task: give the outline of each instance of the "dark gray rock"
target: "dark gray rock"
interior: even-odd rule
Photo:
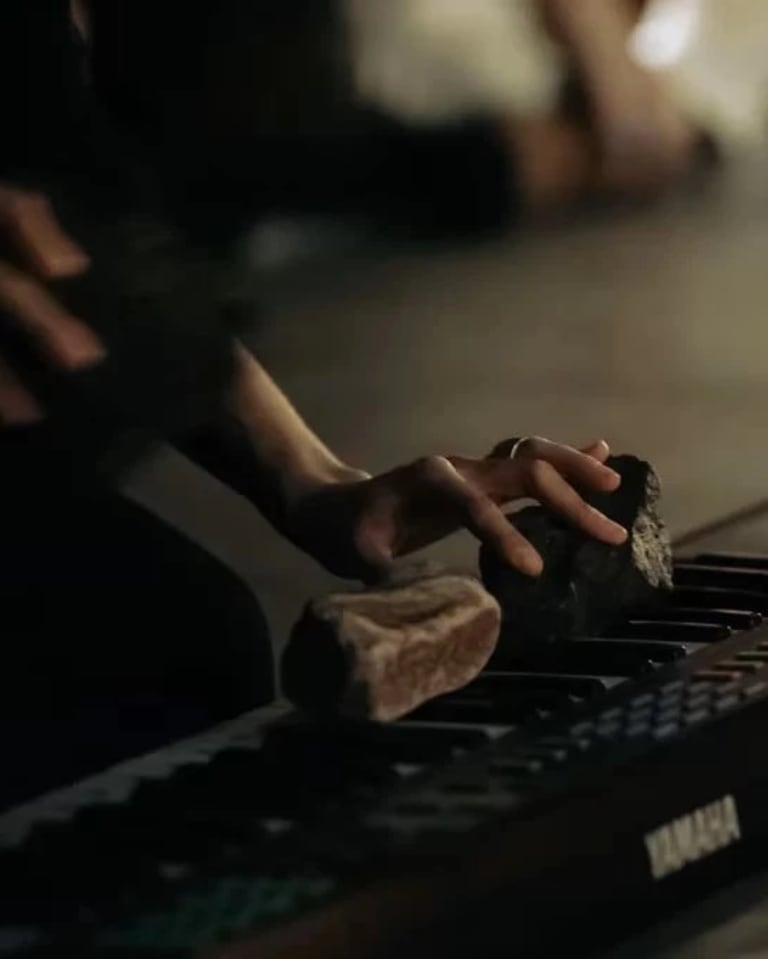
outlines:
[[[503,613],[505,642],[523,650],[530,644],[555,644],[574,637],[599,634],[628,615],[661,604],[672,586],[672,561],[669,537],[659,511],[660,487],[658,476],[648,463],[631,455],[611,457],[607,463],[622,475],[622,486],[612,494],[591,494],[584,496],[592,505],[630,531],[627,543],[614,547],[593,540],[539,506],[524,509],[511,518],[517,528],[536,547],[544,560],[544,573],[535,580],[504,564],[492,550],[481,548],[480,561],[483,582],[500,603]]]

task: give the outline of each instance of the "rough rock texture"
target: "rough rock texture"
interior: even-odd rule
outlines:
[[[387,721],[398,718],[433,697],[463,686],[477,676],[494,652],[502,618],[498,604],[473,577],[454,573],[420,573],[413,578],[398,579],[384,587],[353,593],[340,593],[309,603],[294,629],[282,661],[283,693],[299,707],[314,713]]]
[[[602,544],[578,532],[541,507],[530,507],[513,516],[515,525],[541,553],[546,567],[540,579],[530,579],[501,562],[491,550],[481,549],[480,560],[483,582],[501,604],[508,640],[523,649],[527,644],[554,643],[578,636],[598,634],[633,611],[657,605],[672,586],[671,551],[669,536],[659,513],[660,481],[650,464],[630,455],[611,457],[607,463],[622,475],[622,486],[613,494],[592,494],[585,497],[591,504],[631,531],[627,542],[618,548]]]

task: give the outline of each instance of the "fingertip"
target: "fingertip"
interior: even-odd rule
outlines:
[[[629,535],[628,530],[619,524],[603,516],[605,523],[601,536],[606,542],[612,545],[621,546],[627,542]]]
[[[52,279],[64,279],[81,275],[89,270],[91,263],[90,257],[77,247],[68,243],[57,250],[48,252],[44,259],[40,264],[44,273]]]
[[[627,542],[629,535],[628,530],[624,527],[614,523],[615,528],[614,533],[616,545],[622,545]]]
[[[44,417],[43,411],[33,397],[23,390],[17,390],[11,395],[4,395],[0,400],[0,424],[10,427],[19,427],[32,426],[41,422]]]
[[[603,463],[610,455],[610,446],[605,440],[600,439],[591,442],[587,446],[583,448],[583,452],[595,459]]]
[[[507,561],[520,572],[532,578],[538,578],[543,572],[544,566],[542,558],[537,551],[532,549],[514,549],[506,555]]]
[[[616,471],[608,467],[605,467],[603,475],[603,485],[606,491],[612,492],[620,487],[622,480],[621,475]]]

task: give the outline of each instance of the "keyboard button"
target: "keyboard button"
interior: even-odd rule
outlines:
[[[564,738],[549,737],[537,741],[536,745],[526,749],[526,754],[533,757],[540,756],[546,759],[551,759],[557,762],[563,762],[568,756],[572,743],[568,740]]]
[[[638,723],[649,722],[654,713],[654,708],[651,704],[640,709],[628,711],[626,722],[627,726],[633,725]]]
[[[571,737],[580,738],[591,735],[594,731],[595,727],[595,723],[591,721],[583,721],[571,726],[569,730]]]
[[[598,716],[598,722],[611,722],[619,719],[623,715],[624,711],[623,707],[615,707],[602,711]]]
[[[711,713],[708,707],[703,706],[701,707],[692,709],[686,712],[684,716],[684,722],[688,725],[696,725],[704,721],[710,717]]]
[[[661,740],[667,739],[675,735],[679,730],[679,726],[678,722],[669,722],[655,727],[653,731],[654,738]]]
[[[598,737],[611,739],[616,737],[623,726],[618,720],[601,723],[596,727],[596,733]]]
[[[678,721],[681,713],[681,705],[679,701],[673,705],[660,709],[655,716],[656,725],[665,725],[666,723]]]
[[[731,693],[733,694],[718,698],[713,706],[717,712],[726,712],[736,707],[740,701],[740,696],[736,693]]]
[[[649,720],[643,720],[634,722],[627,726],[626,735],[629,738],[639,738],[649,734],[651,729],[651,724]]]
[[[656,694],[648,692],[635,697],[630,701],[630,708],[635,708],[642,707],[654,703],[656,699]]]

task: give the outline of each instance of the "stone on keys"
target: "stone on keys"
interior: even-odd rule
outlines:
[[[522,534],[537,548],[544,561],[544,572],[535,580],[508,566],[493,552],[484,546],[479,553],[483,583],[498,600],[503,612],[505,642],[528,644],[554,643],[575,637],[597,635],[629,616],[660,604],[672,587],[672,558],[670,540],[660,512],[661,486],[652,465],[631,455],[610,457],[606,463],[622,476],[621,486],[614,493],[590,493],[583,496],[590,504],[629,530],[629,537],[621,547],[597,542],[540,506],[528,507],[510,518]]]
[[[380,588],[336,594],[309,603],[294,629],[282,661],[282,690],[293,703],[308,712],[385,721],[398,718],[432,698],[465,685],[477,676],[494,652],[499,635],[501,618],[500,607],[475,577],[456,573],[408,571]]]

